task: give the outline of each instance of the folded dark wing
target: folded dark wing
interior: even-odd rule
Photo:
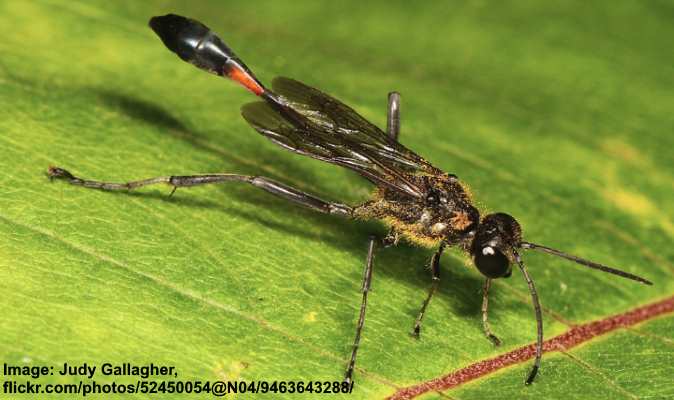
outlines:
[[[417,155],[394,140],[343,103],[317,90],[292,79],[279,77],[273,81],[272,86],[281,105],[281,111],[265,102],[250,103],[244,106],[242,112],[245,119],[259,132],[281,146],[294,152],[349,168],[357,172],[377,185],[383,185],[404,192],[413,197],[424,197],[425,189],[417,184],[409,175],[434,175],[442,173]],[[283,112],[286,107],[291,110]]]

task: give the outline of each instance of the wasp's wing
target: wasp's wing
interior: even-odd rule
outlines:
[[[313,122],[333,131],[338,135],[343,135],[360,142],[376,146],[379,153],[392,167],[410,173],[425,173],[434,175],[442,172],[386,134],[351,108],[340,101],[318,90],[293,79],[282,77],[278,77],[273,80],[272,85],[274,92],[282,96],[287,103],[293,108]]]
[[[283,147],[295,152],[352,169],[376,184],[387,186],[415,197],[423,197],[425,189],[416,184],[414,179],[410,179],[410,175],[435,175],[443,173],[417,155],[394,140],[343,103],[315,89],[289,78],[276,78],[273,82],[273,90],[278,94],[283,108],[289,108],[288,112],[277,109],[264,102],[251,103],[244,106],[242,112],[245,119],[259,132]]]

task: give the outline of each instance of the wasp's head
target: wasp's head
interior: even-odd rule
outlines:
[[[513,262],[514,249],[520,247],[521,237],[521,229],[519,223],[510,215],[503,213],[493,213],[484,217],[478,226],[470,248],[470,252],[476,266],[481,273],[489,278],[509,277],[512,273],[511,262]]]

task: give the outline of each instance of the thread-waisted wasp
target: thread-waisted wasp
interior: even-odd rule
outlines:
[[[231,78],[259,97],[261,101],[243,105],[242,115],[255,130],[285,149],[355,171],[376,186],[371,199],[355,206],[326,201],[286,185],[264,177],[221,173],[184,176],[164,176],[123,183],[97,181],[80,178],[59,167],[49,167],[49,178],[63,179],[74,185],[106,190],[131,190],[154,184],[167,184],[173,187],[171,194],[180,187],[235,181],[247,183],[302,206],[324,213],[354,219],[381,219],[390,227],[390,232],[383,238],[370,237],[362,284],[362,299],[352,352],[346,371],[345,380],[351,382],[364,322],[376,248],[397,245],[401,238],[413,244],[438,247],[431,260],[432,282],[411,333],[418,338],[425,312],[439,284],[439,260],[446,246],[457,246],[471,256],[477,269],[486,277],[483,289],[482,321],[484,333],[497,346],[501,342],[492,332],[488,323],[488,293],[493,279],[512,276],[512,264],[517,264],[527,282],[534,307],[537,325],[536,359],[525,384],[533,382],[539,368],[542,354],[543,332],[541,309],[536,289],[519,254],[519,249],[533,249],[567,259],[579,264],[647,284],[652,282],[635,275],[565,253],[555,249],[523,240],[521,227],[513,217],[504,213],[493,213],[482,216],[473,204],[466,186],[454,175],[443,172],[397,141],[400,128],[400,94],[393,92],[389,95],[386,133],[366,120],[345,104],[318,90],[292,79],[280,77],[273,80],[271,89],[264,86],[238,57],[208,28],[196,20],[170,14],[152,18],[149,24],[167,47],[185,61],[214,74]]]

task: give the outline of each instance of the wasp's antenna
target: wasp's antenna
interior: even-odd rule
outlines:
[[[523,241],[520,246],[525,249],[532,249],[540,251],[573,261],[582,265],[626,278],[648,285],[652,285],[652,282],[643,278],[621,270],[616,269],[600,264],[572,255],[563,252],[558,250],[541,245]]]
[[[536,317],[537,329],[537,333],[536,356],[534,364],[525,382],[526,385],[530,385],[534,380],[538,372],[540,366],[543,348],[543,325],[541,308],[537,293],[533,282],[526,269],[524,264],[516,250],[513,249],[514,256],[520,268],[528,285],[531,295]]]

